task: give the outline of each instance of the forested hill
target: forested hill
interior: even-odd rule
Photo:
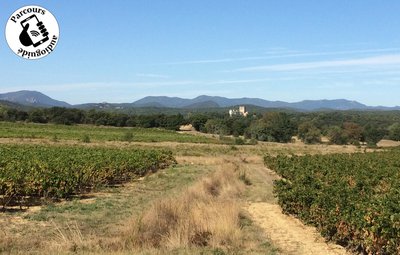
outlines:
[[[337,110],[400,110],[400,107],[370,106],[354,101],[345,99],[325,100],[307,100],[292,103],[280,101],[270,101],[258,98],[228,98],[224,97],[203,95],[192,99],[188,99],[176,97],[154,96],[149,96],[130,103],[89,103],[76,105],[72,105],[66,102],[56,100],[40,92],[25,90],[0,94],[0,100],[14,103],[22,106],[37,107],[62,107],[84,109],[114,110],[127,112],[131,109],[143,108],[152,109],[165,112],[165,110],[159,110],[164,108],[171,109],[183,109],[179,112],[185,112],[185,109],[204,111],[206,109],[216,111],[235,106],[243,105],[269,109],[271,108],[288,109],[299,111]]]

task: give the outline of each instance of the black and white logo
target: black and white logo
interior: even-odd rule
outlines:
[[[26,59],[39,59],[53,52],[59,40],[59,27],[56,19],[49,11],[42,7],[38,6],[26,6],[19,9],[12,14],[8,20],[6,27],[6,39],[10,49],[19,56]]]

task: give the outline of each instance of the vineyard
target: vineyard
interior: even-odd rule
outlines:
[[[137,176],[142,176],[149,172],[165,167],[175,162],[171,151],[165,150],[127,149],[94,148],[71,146],[6,145],[0,145],[0,203],[4,207],[10,204],[23,205],[27,198],[64,198],[75,194],[89,191],[101,186],[123,182]]]
[[[200,136],[196,136],[188,134],[181,134],[175,131],[155,128],[141,128],[135,127],[133,128],[109,127],[89,125],[69,125],[42,124],[18,122],[0,122],[0,138],[43,139],[48,139],[56,141],[70,140],[81,141],[83,137],[88,136],[92,142],[119,141],[142,142],[169,142],[192,143],[204,143],[217,144],[222,142],[217,139]]]
[[[284,178],[275,182],[275,191],[280,205],[285,213],[292,214],[309,224],[313,225],[328,239],[358,251],[370,254],[400,254],[400,150],[391,150],[383,152],[348,154],[292,156],[265,156],[264,161],[265,165],[278,173]]]

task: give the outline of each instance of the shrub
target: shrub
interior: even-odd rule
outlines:
[[[86,135],[83,135],[82,140],[83,143],[90,143],[91,142],[90,137],[88,134],[84,134]]]
[[[245,143],[245,142],[242,138],[238,137],[236,138],[235,139],[235,144],[238,145],[244,145]]]
[[[127,132],[125,133],[124,134],[122,140],[123,141],[131,142],[133,141],[133,137],[134,137],[132,132]]]

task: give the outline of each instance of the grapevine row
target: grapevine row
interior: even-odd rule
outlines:
[[[302,220],[317,227],[326,238],[359,251],[370,254],[400,254],[400,149],[383,152],[348,154],[292,156],[265,156],[264,163],[284,178],[276,181],[274,189],[280,205],[284,212],[295,215]]]
[[[98,148],[71,146],[16,145],[0,145],[0,201],[3,207],[12,202],[18,202],[21,198],[32,197],[64,198],[75,194],[85,192],[104,185],[125,181],[137,176],[142,176],[147,173],[167,166],[175,161],[170,151],[162,150],[132,149]]]

